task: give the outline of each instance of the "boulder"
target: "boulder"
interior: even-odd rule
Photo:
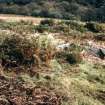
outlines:
[[[59,52],[60,49],[62,51],[69,48],[70,47],[70,43],[63,43],[65,44],[61,44],[56,47],[56,48]]]
[[[100,58],[103,59],[105,58],[105,49],[103,48],[98,48],[92,47],[89,49],[89,53],[92,54],[92,55]]]
[[[104,59],[105,57],[105,49],[102,49],[102,48],[98,50],[98,54],[101,59]]]

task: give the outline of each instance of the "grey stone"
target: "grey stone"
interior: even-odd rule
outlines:
[[[89,53],[93,55],[102,59],[104,59],[105,57],[105,49],[103,48],[98,48],[93,47],[89,48]]]

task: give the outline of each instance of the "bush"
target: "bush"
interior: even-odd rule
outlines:
[[[39,25],[35,27],[35,30],[39,32],[40,33],[42,33],[46,31],[49,31],[49,27],[44,25]]]
[[[70,53],[66,55],[66,59],[70,64],[74,64],[79,63],[83,60],[82,59],[80,55],[80,53],[76,52],[72,52],[74,53]]]
[[[99,26],[100,31],[99,29],[100,32],[105,32],[105,24],[104,23],[100,23]]]
[[[82,48],[81,47],[74,44],[71,44],[69,49],[66,50],[62,52],[60,52],[57,54],[57,58],[63,59],[67,61],[68,63],[72,64],[76,64],[81,62],[82,61],[82,57],[81,57],[80,53],[82,50]]]
[[[69,31],[69,27],[67,25],[63,24],[59,24],[57,25],[52,29],[56,32],[61,32],[68,33]]]
[[[77,22],[73,21],[75,22],[72,21],[69,21],[68,24],[69,24],[71,29],[76,30],[81,32],[85,32],[86,30],[86,29],[82,23]]]
[[[33,37],[29,39],[25,36],[15,35],[11,35],[13,36],[8,37],[4,40],[2,42],[0,46],[0,58],[3,62],[3,66],[4,65],[6,64],[11,65],[12,65],[14,61],[15,63],[15,64],[19,65],[28,66],[32,66],[36,64],[36,66],[40,66],[41,62],[46,63],[47,66],[47,63],[50,63],[50,60],[53,59],[53,56],[55,52],[55,46],[54,44],[56,43],[53,43],[54,39],[52,36],[47,35],[43,35],[33,38]]]
[[[85,32],[86,30],[86,29],[83,24],[76,21],[63,21],[59,23],[61,26],[66,26],[66,28],[68,28],[69,30],[69,28],[73,30],[76,30],[81,32]]]
[[[50,19],[46,19],[48,20],[42,20],[38,26],[36,26],[36,31],[39,31],[37,32],[42,33],[46,31],[51,31],[51,27],[53,27],[54,23],[55,25],[54,20]]]
[[[54,21],[55,20],[49,19],[45,20],[43,20],[40,22],[40,26],[41,25],[53,26],[55,24]]]
[[[30,41],[22,37],[15,35],[11,36],[10,37],[5,39],[2,43],[0,47],[1,51],[0,53],[1,57],[0,59],[1,59],[7,63],[8,65],[15,61],[17,64],[21,64],[25,62],[24,61],[28,59],[31,60],[32,58],[32,54],[31,49],[32,51],[33,46],[30,42]],[[24,54],[26,53],[24,53],[26,49],[28,49],[26,50],[31,52]]]
[[[96,24],[92,22],[88,22],[88,24],[87,22],[85,27],[89,30],[94,32],[98,32],[96,28]]]
[[[104,34],[99,34],[94,36],[94,39],[98,41],[105,41],[105,34],[103,33]]]
[[[105,32],[105,25],[100,23],[93,22],[89,22],[85,24],[87,25],[85,27],[89,30],[93,32]]]

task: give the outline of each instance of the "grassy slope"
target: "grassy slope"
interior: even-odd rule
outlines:
[[[66,63],[62,64],[59,65],[56,61],[52,62],[55,63],[53,69],[49,70],[46,71],[45,68],[42,67],[42,70],[40,70],[38,78],[35,77],[37,76],[31,77],[30,78],[29,74],[23,74],[17,75],[22,78],[25,82],[33,86],[33,85],[38,86],[46,87],[50,89],[53,88],[54,91],[59,93],[59,92],[63,94],[60,94],[64,96],[63,102],[62,100],[62,105],[105,105],[105,67],[101,65],[96,64],[98,65],[90,64],[89,62],[85,61],[77,65],[73,66]],[[5,19],[9,18],[8,17],[7,15]],[[17,18],[14,17],[11,19],[15,18],[17,21]],[[38,24],[40,20],[39,18],[38,22]],[[21,19],[23,19],[22,17]],[[29,17],[28,19],[30,19]]]

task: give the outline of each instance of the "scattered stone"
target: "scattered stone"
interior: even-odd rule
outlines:
[[[100,58],[103,59],[105,58],[105,49],[103,48],[97,48],[93,47],[89,49],[89,53],[92,54],[92,55]]]
[[[61,44],[56,47],[57,50],[61,50],[61,51],[66,49],[70,47],[70,43],[64,43],[66,44]]]
[[[102,59],[104,59],[105,57],[105,49],[99,49],[98,52],[99,57]]]

